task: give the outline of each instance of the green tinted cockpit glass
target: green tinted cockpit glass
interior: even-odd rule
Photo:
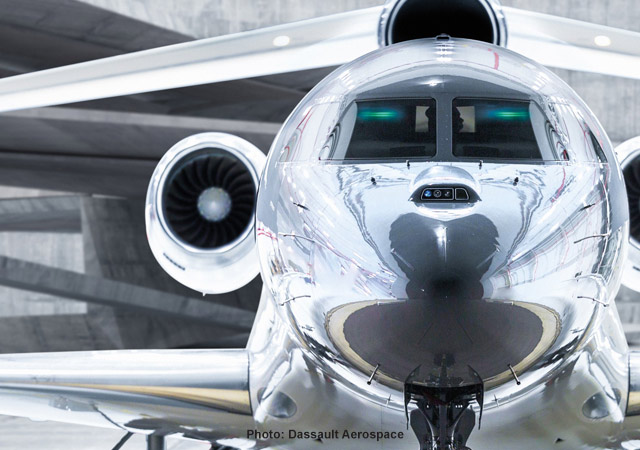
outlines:
[[[436,101],[432,99],[387,99],[377,100],[356,101],[346,111],[339,126],[339,136],[328,159],[336,160],[369,159],[375,160],[400,158],[433,157],[436,153]]]
[[[452,150],[455,157],[483,159],[518,160],[555,160],[556,158],[549,144],[547,133],[548,124],[541,110],[534,102],[521,100],[462,98],[457,98],[452,103]]]

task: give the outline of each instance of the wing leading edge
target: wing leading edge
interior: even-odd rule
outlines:
[[[195,439],[211,441],[224,437],[242,436],[253,427],[252,411],[249,397],[248,356],[246,350],[169,350],[145,351],[106,351],[1,355],[0,360],[0,413],[40,420],[50,420],[145,433],[176,434]]]
[[[509,37],[508,48],[547,66],[558,68],[596,73],[636,79],[640,79],[640,33],[546,14],[504,7],[503,11],[509,28]]]
[[[11,77],[0,80],[0,112],[69,103],[218,82],[341,65],[377,48],[376,28],[381,7],[370,8],[250,31],[168,46]]]

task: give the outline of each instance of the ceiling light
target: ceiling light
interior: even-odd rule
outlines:
[[[610,46],[612,42],[610,38],[607,36],[603,35],[599,35],[594,38],[594,41],[597,46],[604,47]]]

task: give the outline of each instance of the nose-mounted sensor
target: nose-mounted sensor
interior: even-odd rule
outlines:
[[[426,202],[433,201],[467,202],[471,201],[471,195],[466,187],[449,187],[431,186],[429,187],[423,188],[420,194],[419,199]]]

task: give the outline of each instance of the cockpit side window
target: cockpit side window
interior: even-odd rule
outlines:
[[[419,158],[423,157],[430,158],[436,156],[436,101],[430,98],[425,99],[392,99],[356,101],[348,108],[343,117],[339,129],[343,130],[329,157],[334,160],[370,160]]]
[[[460,158],[514,160],[549,161],[558,159],[550,147],[548,137],[545,131],[548,127],[545,117],[536,103],[526,100],[467,98],[455,98],[452,104],[452,148],[454,156]]]
[[[591,129],[588,129],[588,132],[591,143],[595,154],[597,158],[600,163],[607,163],[608,161],[602,148],[597,138],[594,134]]]

